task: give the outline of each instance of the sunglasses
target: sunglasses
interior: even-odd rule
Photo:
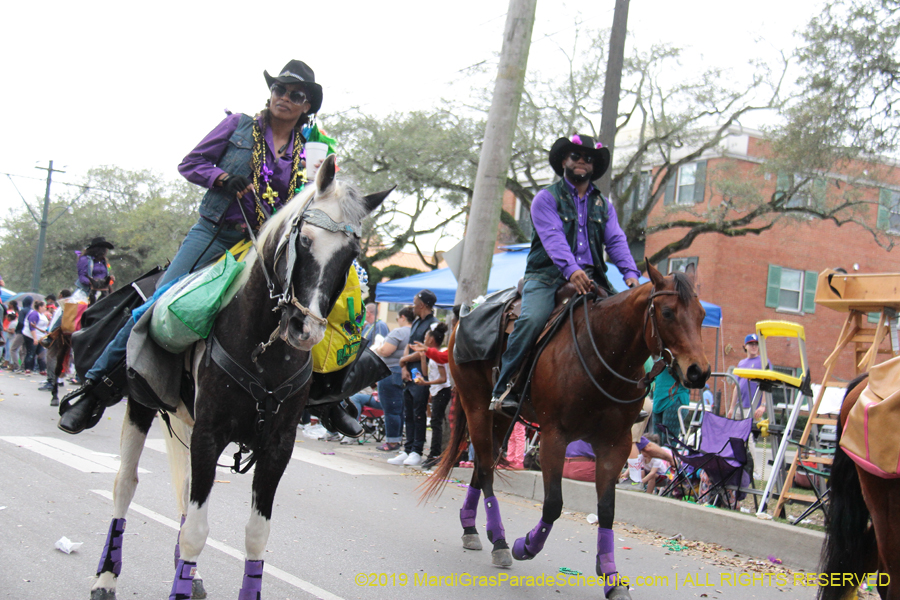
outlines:
[[[301,90],[288,91],[286,87],[278,83],[274,83],[270,88],[271,93],[276,97],[282,97],[286,95],[291,103],[298,105],[301,105],[307,102],[307,96],[305,92]]]
[[[593,161],[593,156],[589,154],[584,154],[577,152],[571,152],[568,158],[574,162],[578,162],[579,160],[583,160],[587,164],[591,164]]]

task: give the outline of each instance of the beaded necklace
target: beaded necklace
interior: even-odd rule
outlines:
[[[259,190],[259,181],[261,177],[267,189],[261,194],[269,206],[269,214],[273,214],[277,211],[275,204],[279,194],[270,186],[270,178],[275,172],[266,165],[266,142],[258,121],[254,119],[252,133],[253,137],[252,160],[251,164],[254,190]],[[298,190],[297,187],[302,150],[302,140],[300,132],[295,130],[292,160],[291,175],[288,188],[288,196],[282,204],[286,204]],[[256,217],[260,227],[268,216],[259,195],[254,191]]]

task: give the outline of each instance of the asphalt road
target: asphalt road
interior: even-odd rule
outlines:
[[[417,469],[390,466],[372,444],[346,446],[307,439],[299,434],[293,459],[279,487],[267,553],[264,599],[405,599],[448,598],[462,593],[501,599],[553,598],[602,599],[602,589],[588,585],[547,585],[563,566],[593,576],[597,530],[580,514],[566,514],[558,521],[542,554],[504,571],[491,566],[489,550],[477,552],[462,549],[458,513],[466,487],[451,482],[437,501],[420,504],[417,487],[426,477]],[[109,409],[97,428],[72,437],[56,429],[56,411],[49,406],[49,395],[36,390],[41,378],[1,372],[0,384],[0,597],[22,599],[87,599],[107,531],[112,508],[111,492],[117,466],[118,437],[125,404]],[[634,599],[765,598],[812,600],[816,590],[759,577],[753,581],[749,572],[727,568],[708,557],[667,550],[643,535],[617,531],[617,563],[622,574],[632,579]],[[155,426],[143,454],[141,479],[127,521],[118,599],[167,598],[171,585],[177,518],[160,428]],[[210,502],[210,538],[198,564],[211,599],[236,598],[242,581],[243,527],[249,516],[250,478],[221,469]],[[541,515],[539,505],[513,496],[501,497],[501,509],[510,543],[533,527]],[[84,545],[69,555],[54,548],[55,542],[64,536]],[[479,528],[487,548],[483,506],[479,508]]]

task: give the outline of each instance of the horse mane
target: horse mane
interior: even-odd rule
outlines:
[[[690,278],[682,272],[673,273],[675,284],[675,290],[677,293],[679,298],[682,302],[687,303],[691,301],[691,299],[697,295],[693,284]]]

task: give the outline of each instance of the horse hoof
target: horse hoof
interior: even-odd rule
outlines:
[[[512,566],[513,562],[512,555],[508,548],[504,548],[500,549],[496,549],[492,551],[492,563],[494,566],[507,568]]]
[[[480,551],[483,547],[478,534],[462,534],[463,548],[470,550],[476,550]]]
[[[607,600],[633,600],[627,587],[623,586],[618,586],[611,588],[606,596]]]
[[[116,600],[115,590],[104,589],[99,589],[91,590],[90,600]]]
[[[195,577],[192,581],[192,589],[191,600],[198,600],[207,598],[207,593],[203,584],[203,580]]]
[[[530,560],[535,557],[526,550],[526,537],[521,537],[516,540],[513,546],[512,555],[515,559],[521,561]]]

